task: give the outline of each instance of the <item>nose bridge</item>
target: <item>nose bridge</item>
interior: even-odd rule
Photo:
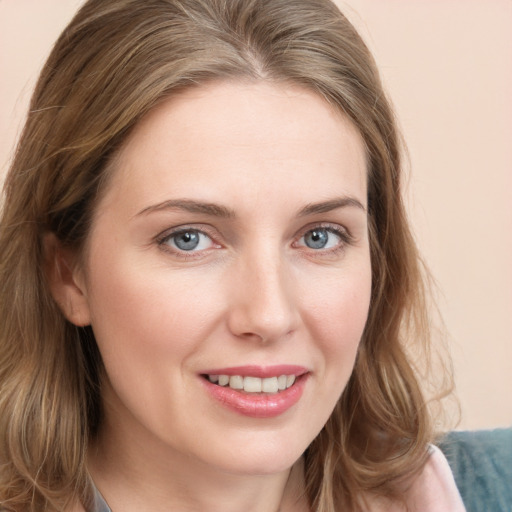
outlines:
[[[235,335],[249,337],[256,337],[264,341],[270,341],[284,336],[295,330],[297,325],[298,313],[290,269],[282,252],[272,244],[263,247],[259,244],[238,261],[237,276],[233,283],[233,299],[229,316],[230,329]]]

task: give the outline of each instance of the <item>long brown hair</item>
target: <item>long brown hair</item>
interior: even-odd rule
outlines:
[[[405,347],[429,339],[419,260],[408,226],[401,195],[401,147],[394,116],[382,87],[372,56],[353,27],[330,0],[88,0],[61,35],[43,69],[31,101],[30,110],[6,183],[0,230],[0,505],[11,511],[61,510],[77,499],[88,503],[88,478],[85,464],[87,444],[100,423],[99,377],[103,365],[91,330],[69,324],[52,298],[45,279],[43,236],[51,231],[64,246],[80,251],[87,237],[93,210],[108,177],[110,160],[139,120],[160,102],[183,89],[214,80],[239,78],[296,84],[315,92],[353,121],[365,141],[368,164],[368,205],[373,281],[370,311],[353,374],[328,423],[304,454],[307,491],[312,511],[335,512],[345,508],[357,510],[362,496],[369,491],[392,496],[398,481],[422,468],[431,434],[429,414],[414,370]]]

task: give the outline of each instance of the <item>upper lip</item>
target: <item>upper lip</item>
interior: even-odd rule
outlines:
[[[308,372],[308,370],[305,366],[286,364],[282,364],[278,365],[263,366],[257,365],[249,365],[210,369],[200,373],[204,375],[225,375],[232,376],[236,375],[257,377],[261,378],[278,377],[281,375],[294,375],[297,377]]]

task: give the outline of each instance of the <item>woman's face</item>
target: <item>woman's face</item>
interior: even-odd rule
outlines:
[[[75,274],[84,304],[75,306],[92,325],[106,370],[103,392],[105,420],[102,435],[111,444],[124,444],[141,455],[186,464],[199,463],[225,471],[248,474],[278,472],[292,465],[323,427],[349,379],[367,316],[370,298],[371,276],[366,206],[366,166],[362,140],[353,125],[316,95],[294,86],[228,82],[191,89],[157,107],[140,123],[124,145],[114,165],[114,173],[94,215],[84,266]]]

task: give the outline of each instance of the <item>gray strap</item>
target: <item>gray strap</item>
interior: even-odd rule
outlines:
[[[92,484],[92,488],[94,497],[94,501],[93,510],[90,512],[112,512],[110,508],[107,504],[103,497],[94,484],[93,482]]]

